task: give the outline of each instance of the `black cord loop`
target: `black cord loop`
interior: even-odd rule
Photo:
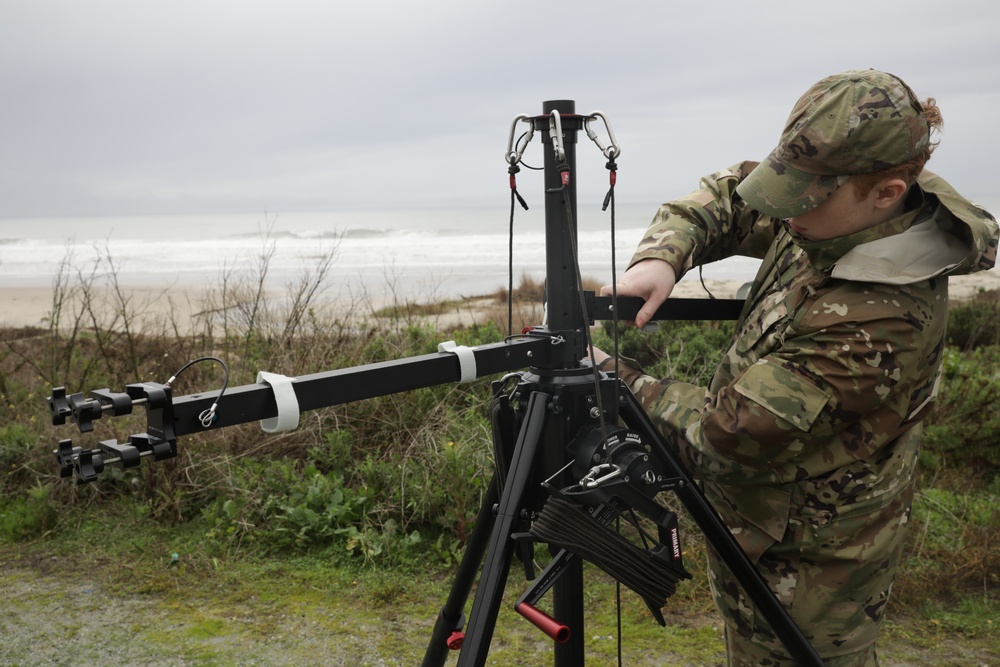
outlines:
[[[222,360],[216,357],[210,356],[205,356],[190,361],[185,364],[168,379],[166,383],[168,386],[172,384],[178,376],[192,366],[203,361],[212,361],[221,365],[224,372],[224,382],[218,396],[210,408],[204,411],[199,415],[199,419],[202,425],[207,429],[215,419],[218,405],[228,387],[229,381],[229,370],[227,364]]]

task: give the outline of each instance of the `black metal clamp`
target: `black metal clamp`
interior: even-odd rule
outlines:
[[[125,444],[113,439],[101,441],[95,449],[86,449],[73,445],[70,439],[61,440],[54,452],[61,478],[76,475],[77,485],[94,481],[107,465],[124,469],[138,466],[144,457],[157,461],[177,456],[177,440],[175,432],[171,391],[169,386],[151,382],[127,385],[125,393],[117,393],[102,389],[92,391],[89,399],[78,393],[67,396],[64,387],[54,388],[48,400],[53,425],[65,424],[68,417],[76,424],[82,434],[93,431],[93,421],[99,419],[106,413],[112,416],[131,414],[135,405],[145,405],[147,415],[147,432],[132,435]]]

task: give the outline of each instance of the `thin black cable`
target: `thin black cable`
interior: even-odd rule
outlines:
[[[618,666],[622,667],[623,663],[623,635],[621,582],[615,578],[616,586],[615,596],[616,614],[616,637]],[[621,533],[621,526],[620,517],[616,517],[615,522],[615,531]]]
[[[620,337],[618,313],[617,290],[616,230],[616,204],[615,191],[617,166],[613,154],[605,166],[610,172],[610,186],[604,202],[603,210],[606,210],[610,202],[611,211],[610,220],[611,242],[612,303],[613,350],[614,354],[615,376],[620,377]]]
[[[596,405],[599,415],[599,425],[603,439],[607,439],[608,435],[600,383],[599,370],[596,363],[586,307],[586,302],[583,292],[582,278],[579,260],[578,246],[573,222],[574,218],[569,195],[567,182],[562,187],[566,204],[568,236],[571,246],[571,251],[577,291],[585,339],[592,368],[592,376],[594,384]],[[560,167],[568,170],[565,164]]]
[[[703,271],[703,266],[699,264],[698,270],[699,268],[699,280],[702,287],[708,295],[709,299],[713,300],[717,298],[711,292],[705,284],[702,271]]]
[[[516,190],[512,186],[511,193],[509,227],[508,252],[508,320],[507,335],[512,337],[513,313],[513,301],[514,279],[513,274],[514,270],[513,259],[515,199]]]
[[[616,236],[616,222],[615,191],[617,166],[613,153],[605,165],[609,172],[609,189],[601,209],[606,211],[610,203],[611,210],[610,217],[611,247],[612,306],[613,352],[616,378],[620,376],[619,362],[620,358],[619,342],[620,338],[618,322]],[[617,650],[618,666],[622,667],[623,661],[623,640],[621,582],[616,579],[616,598]],[[620,532],[620,518],[616,517],[615,527],[616,532]]]
[[[519,156],[523,154],[526,149],[528,144],[521,146],[521,141],[527,136],[527,132],[524,132],[518,139],[516,143],[515,148]],[[523,158],[519,158],[517,163],[525,168],[534,171],[543,171],[545,167],[535,167],[524,162]]]
[[[190,361],[185,364],[168,379],[166,383],[169,386],[176,380],[178,376],[193,365],[203,361],[212,361],[221,365],[224,372],[224,384],[212,406],[199,414],[199,420],[205,428],[209,427],[214,420],[218,405],[228,387],[229,381],[229,372],[227,364],[219,358],[211,356],[205,356]]]
[[[569,204],[568,185],[564,183],[563,188],[566,202],[568,234],[571,245],[578,294],[586,341],[592,367],[596,401],[599,414],[599,423],[603,438],[607,440],[607,428],[600,385],[600,373],[596,363],[584,296],[578,250],[573,225],[573,212]],[[620,330],[617,303],[616,211],[615,204],[616,164],[613,155],[606,165],[610,172],[610,187],[601,210],[611,207],[611,240],[613,333],[615,376],[620,376]],[[605,552],[592,561],[610,573],[611,563],[627,562],[633,566],[639,565],[633,560],[634,552],[630,549],[625,552],[614,550],[614,557]],[[621,590],[622,578],[616,576],[617,638],[618,666],[623,665],[623,636]],[[667,579],[666,589],[660,588],[653,596],[653,600],[662,595],[661,601],[673,593],[676,580],[673,573],[660,573],[660,585]],[[626,585],[640,593],[650,603],[649,589],[639,585],[639,581],[626,579]],[[633,513],[634,525],[638,528],[644,546],[648,549],[647,537]],[[620,529],[620,524],[616,519],[616,537]],[[559,512],[560,518],[566,519],[566,512]],[[591,559],[597,554],[590,553]],[[562,169],[569,169],[563,164]]]
[[[511,193],[508,250],[508,336],[512,335],[513,319],[514,278],[513,273],[514,215],[516,200],[526,210],[530,209],[526,202],[517,190],[516,183],[516,175],[520,170],[515,159],[513,157],[508,170]],[[526,133],[517,140],[519,145]]]

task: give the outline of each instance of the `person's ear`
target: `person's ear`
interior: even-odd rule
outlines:
[[[908,190],[908,186],[904,180],[897,178],[892,178],[878,184],[876,188],[875,207],[883,209],[892,207],[904,196]]]

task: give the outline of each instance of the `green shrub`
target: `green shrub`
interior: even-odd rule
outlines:
[[[6,473],[24,463],[25,459],[32,453],[38,442],[38,435],[25,424],[11,423],[0,427],[0,469]]]
[[[925,423],[925,449],[921,461],[926,470],[937,471],[950,468],[965,471],[973,477],[985,478],[986,483],[1000,471],[1000,362],[1000,347],[990,346],[962,352],[955,348],[946,348],[942,373],[942,382],[935,407]]]
[[[266,506],[273,517],[272,540],[281,546],[320,547],[329,545],[337,536],[342,535],[363,517],[366,497],[344,485],[343,476],[338,473],[323,474],[311,466],[302,471],[299,481],[292,486],[285,497],[269,499]]]
[[[926,488],[916,494],[911,515],[905,564],[897,585],[899,604],[922,606],[934,600],[954,601],[972,595],[988,595],[1000,585],[996,564],[1000,559],[1000,482],[995,482],[992,486],[981,490],[948,491],[943,489]]]
[[[8,541],[19,541],[42,537],[49,531],[55,528],[57,517],[56,505],[51,501],[52,489],[51,485],[40,483],[0,502],[0,539]]]
[[[970,350],[978,347],[1000,345],[1000,290],[981,291],[967,302],[950,307],[947,338],[948,344],[963,350]]]
[[[636,360],[647,373],[655,377],[669,377],[707,386],[724,352],[728,349],[734,328],[734,323],[727,321],[660,321],[658,331],[645,332],[632,327],[622,327],[619,336],[619,350],[621,355]],[[596,337],[593,344],[611,354],[614,348],[614,326],[606,322],[603,328]]]

